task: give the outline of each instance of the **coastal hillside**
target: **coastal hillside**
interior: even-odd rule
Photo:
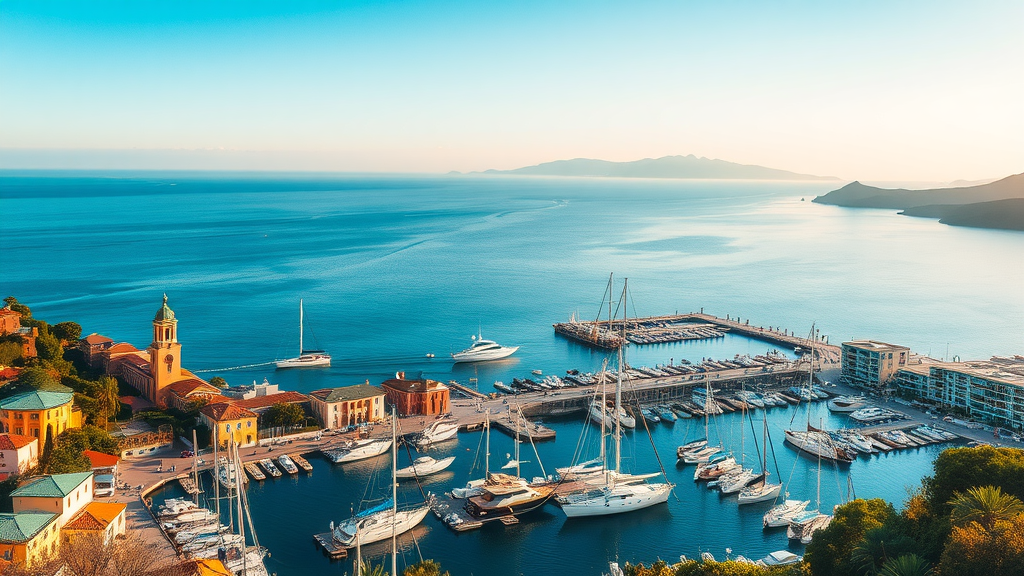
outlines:
[[[1024,173],[1014,175],[986,184],[966,187],[919,190],[895,189],[886,189],[865,185],[855,181],[839,189],[815,198],[812,202],[848,207],[904,209],[932,205],[960,205],[1016,198],[1024,198]]]
[[[939,222],[951,225],[1024,231],[1024,198],[1013,198],[1009,199],[961,205],[931,205],[915,207],[904,210],[901,214],[909,216],[939,218]]]
[[[740,179],[763,180],[838,180],[837,178],[809,175],[754,165],[747,165],[689,155],[645,159],[627,162],[617,162],[582,158],[555,161],[511,170],[486,170],[483,174],[583,177],[654,178],[679,179]]]

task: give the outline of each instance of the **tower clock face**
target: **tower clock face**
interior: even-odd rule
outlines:
[[[173,356],[169,354],[165,356],[164,361],[165,363],[169,365],[173,364],[174,360]]]

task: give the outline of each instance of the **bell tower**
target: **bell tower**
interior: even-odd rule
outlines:
[[[166,294],[164,294],[162,307],[158,311],[153,322],[153,341],[149,347],[150,355],[150,368],[154,387],[150,399],[160,405],[161,390],[181,378],[181,346],[177,340],[177,322],[174,312],[168,307]]]

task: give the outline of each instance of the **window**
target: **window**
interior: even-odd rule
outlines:
[[[250,420],[246,422],[246,426],[247,428],[251,428],[252,426],[252,421]]]
[[[239,421],[236,425],[236,430],[241,430],[242,426],[242,423],[240,422]]]
[[[35,420],[39,420],[39,414],[37,413],[33,413],[32,415],[31,413],[30,419]]]
[[[230,433],[231,429],[231,428],[230,424],[226,424],[225,427],[225,432]]]

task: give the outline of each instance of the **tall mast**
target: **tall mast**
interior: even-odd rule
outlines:
[[[766,414],[764,419],[763,436],[763,452],[762,471],[767,477],[768,473],[767,468],[767,436],[768,428]]]
[[[813,382],[813,370],[814,354],[815,350],[814,346],[815,324],[812,322],[811,337],[811,346],[809,368],[809,378],[807,388],[807,394],[810,398]],[[808,416],[807,429],[810,430],[810,421],[811,415],[810,406],[810,402],[808,399],[808,408],[807,412]]]
[[[299,356],[301,356],[304,348],[303,339],[303,326],[304,314],[303,305],[303,301],[300,297],[300,347]]]
[[[515,426],[514,445],[514,456],[516,464],[516,476],[517,478],[521,476],[520,461],[520,433],[519,428],[520,422],[517,416],[514,422]],[[511,415],[511,405],[510,407],[510,417]]]
[[[219,423],[215,423],[213,437],[214,448],[213,452],[214,464],[213,470],[214,478],[214,493],[215,507],[218,523],[221,519],[219,491],[220,480],[219,473],[219,468],[220,466],[218,454],[219,440],[218,435]]]
[[[606,430],[607,408],[607,360],[605,360],[601,374],[601,387],[602,393],[600,407],[600,414],[601,434],[600,439],[601,443],[600,450],[600,454],[602,462],[602,466],[605,471],[605,475],[607,480],[607,472],[608,468],[606,450]]]
[[[199,482],[198,459],[199,450],[197,440],[197,435],[194,428],[192,432],[193,454],[193,480],[195,484],[196,492],[193,499],[198,507],[199,495]]]
[[[485,411],[485,476],[484,478],[485,484],[489,477],[490,440],[490,431],[489,408]]]
[[[609,280],[608,291],[608,326],[609,332],[611,332],[612,326],[612,310],[613,288],[613,273],[610,273]]]
[[[247,576],[247,548],[245,538],[245,530],[243,518],[243,513],[242,492],[243,488],[239,472],[241,471],[240,462],[240,458],[238,454],[238,447],[237,443],[232,443],[231,460],[233,465],[236,488],[238,523],[239,534],[241,537],[241,544],[243,564],[243,569],[242,574]]]
[[[621,406],[621,394],[625,339],[623,337],[618,348],[618,369],[616,385],[615,407],[614,411],[615,421],[615,434],[616,450],[615,471],[617,477],[619,475],[621,466],[621,419],[620,410],[624,410]],[[624,284],[621,301],[623,308],[623,324],[622,331],[624,337],[626,318],[626,308],[625,301],[628,282],[628,278],[624,280]]]
[[[820,487],[821,465],[821,457],[820,450],[817,450],[818,454],[817,484],[816,505],[816,509],[820,512]],[[823,425],[821,421],[819,425]]]
[[[397,480],[396,476],[397,468],[397,419],[395,407],[393,405],[392,410],[392,419],[393,423],[392,430],[392,477],[391,481],[392,487],[393,511],[392,526],[392,569],[391,574],[397,575],[397,515],[398,511],[397,504]]]

